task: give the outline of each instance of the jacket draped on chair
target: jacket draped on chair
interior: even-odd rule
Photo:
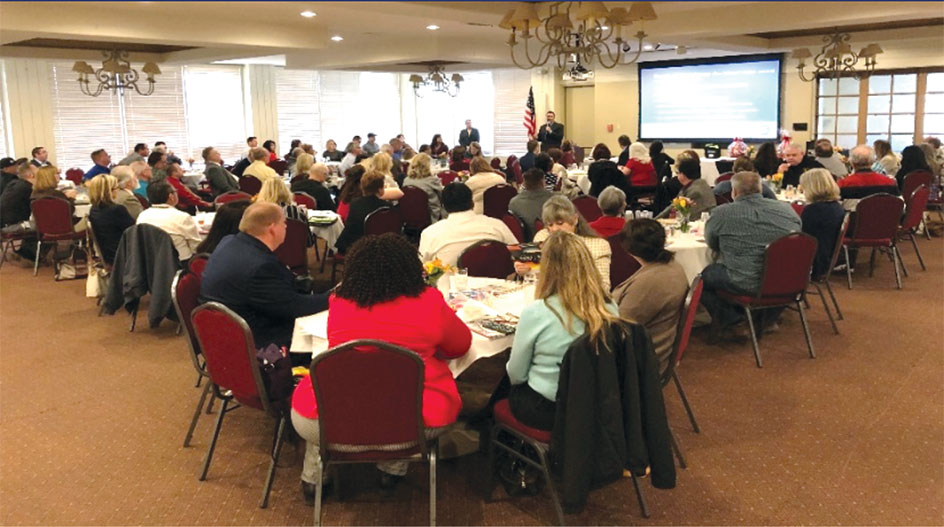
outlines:
[[[129,311],[133,311],[142,297],[151,292],[148,314],[149,325],[155,328],[172,309],[171,286],[175,275],[179,268],[178,254],[169,235],[159,228],[146,224],[140,224],[129,227],[123,234],[116,253],[113,270],[104,304],[106,314],[114,314],[122,305]]]

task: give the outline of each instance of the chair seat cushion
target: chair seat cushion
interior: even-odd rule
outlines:
[[[727,301],[751,307],[769,307],[783,305],[790,305],[796,302],[795,297],[787,296],[777,296],[757,298],[756,296],[739,294],[723,291],[718,291],[718,295]]]
[[[36,236],[36,231],[32,230],[23,231],[8,233],[4,233],[0,234],[0,239],[5,240],[20,240],[25,239]]]
[[[84,239],[86,233],[82,232],[70,232],[72,233],[52,234],[41,234],[42,241],[50,241],[73,240],[79,240]]]
[[[526,436],[543,443],[550,443],[551,439],[551,432],[530,427],[520,422],[513,416],[507,398],[495,404],[493,414],[496,422],[514,430]]]
[[[843,243],[847,246],[852,247],[887,247],[891,245],[892,241],[890,238],[872,239],[857,239],[845,238]]]

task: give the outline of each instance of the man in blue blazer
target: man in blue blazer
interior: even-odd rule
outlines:
[[[218,301],[233,310],[245,320],[251,329],[256,347],[261,348],[273,343],[281,347],[290,345],[295,319],[328,309],[328,296],[324,294],[303,294],[295,291],[293,274],[272,252],[283,243],[286,235],[286,220],[282,208],[272,203],[255,203],[246,209],[239,226],[240,233],[225,237],[212,253],[201,280],[201,301]]]

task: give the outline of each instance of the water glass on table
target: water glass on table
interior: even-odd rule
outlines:
[[[451,283],[453,289],[457,291],[461,291],[468,290],[469,285],[468,276],[468,270],[465,268],[458,268],[453,275]]]

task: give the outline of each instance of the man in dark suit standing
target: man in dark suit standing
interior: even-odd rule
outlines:
[[[459,144],[467,149],[472,142],[480,142],[480,135],[478,130],[472,127],[471,120],[465,120],[465,128],[459,133]]]
[[[554,111],[548,111],[546,115],[547,122],[540,130],[537,138],[541,143],[541,151],[544,152],[551,148],[560,148],[564,135],[564,127],[562,124],[555,122],[556,115]]]
[[[259,202],[247,208],[239,224],[240,233],[225,237],[213,252],[202,277],[200,300],[220,302],[236,312],[245,320],[251,329],[256,347],[261,348],[271,343],[286,347],[290,345],[295,319],[328,309],[328,297],[324,294],[305,294],[297,292],[294,287],[294,275],[272,252],[284,242],[286,234],[286,220],[282,208],[275,204]],[[297,358],[306,364],[312,359],[308,356]]]

